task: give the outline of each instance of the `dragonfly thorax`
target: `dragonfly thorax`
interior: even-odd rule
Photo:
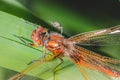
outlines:
[[[45,46],[46,48],[55,54],[59,54],[58,55],[64,52],[64,48],[63,41],[64,40],[63,36],[62,36],[59,34],[55,33],[51,33],[50,35],[49,33],[49,40],[47,39],[48,40]]]

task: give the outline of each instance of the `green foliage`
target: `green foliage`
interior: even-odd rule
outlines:
[[[94,24],[93,25],[94,20],[89,17],[89,18],[80,14],[75,13],[69,9],[65,9],[59,5],[53,4],[55,3],[49,3],[44,1],[42,2],[36,3],[32,6],[31,4],[33,10],[29,10],[27,9],[19,3],[14,0],[11,2],[8,0],[1,0],[0,3],[0,66],[4,68],[1,68],[0,79],[2,80],[6,80],[7,78],[12,76],[13,75],[6,74],[8,75],[6,78],[6,75],[1,73],[9,73],[5,70],[7,69],[12,70],[19,72],[28,67],[28,65],[27,65],[30,61],[38,59],[42,57],[42,47],[36,49],[26,46],[21,40],[14,36],[15,35],[24,37],[26,42],[30,43],[31,38],[31,34],[34,29],[36,29],[37,26],[28,22],[28,21],[39,24],[45,27],[49,28],[50,26],[46,24],[46,21],[49,25],[50,23],[50,21],[56,21],[61,22],[65,29],[64,30],[66,34],[71,35],[81,32],[86,31],[97,29],[104,25],[106,25],[103,27],[107,27],[107,25],[112,25],[112,22],[114,25],[119,23],[119,20],[117,21],[112,20],[109,16],[105,17],[106,19],[107,17],[110,22],[111,23],[106,23],[109,21],[103,21],[99,22],[99,20],[94,22],[96,23]],[[65,58],[65,62],[63,63],[59,69],[61,69],[56,75],[58,80],[67,80],[65,79],[72,80],[84,80],[83,77],[80,72],[74,64],[69,60]],[[27,74],[46,80],[52,80],[53,76],[53,70],[56,65],[59,64],[60,60],[56,60],[39,66],[35,69],[34,69],[30,72]],[[100,80],[108,80],[103,75],[91,70],[87,70],[91,77],[91,80],[98,80],[97,76],[99,76]],[[113,51],[110,49],[113,49],[108,47],[103,49],[105,50],[104,51],[112,53],[118,53],[119,51],[119,47],[117,50]],[[116,57],[119,55],[114,54],[110,54],[113,56]],[[31,15],[30,11],[33,13],[38,17],[35,17],[32,13]],[[99,24],[101,25],[99,27],[95,27]],[[39,20],[38,16],[39,17],[41,18]],[[95,73],[96,75],[96,76],[94,75]]]

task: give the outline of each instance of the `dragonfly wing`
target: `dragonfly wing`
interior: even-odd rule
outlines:
[[[97,37],[102,36],[100,37],[104,36],[104,37],[109,34],[112,36],[112,35],[117,34],[119,35],[120,33],[120,25],[113,27],[99,30],[88,32],[82,33],[69,38],[68,40],[69,40],[75,43],[75,44],[79,44],[77,43],[81,44],[87,42],[86,44],[93,44],[90,42],[91,40],[96,38],[97,40]],[[119,37],[120,39],[120,36]],[[100,42],[100,39],[99,40]],[[119,39],[119,41],[120,41],[120,40]]]
[[[81,47],[75,45],[75,48],[77,52],[83,55],[86,55],[87,57],[87,55],[92,57],[92,58],[97,60],[100,61],[109,63],[113,64],[118,65],[120,66],[120,60],[111,58],[104,56],[98,54],[94,52]],[[88,58],[89,58],[89,57],[88,56]]]
[[[120,61],[118,60],[113,59],[106,57],[104,57],[98,54],[91,51],[85,49],[78,46],[75,46],[75,51],[72,51],[75,53],[70,53],[70,56],[69,56],[78,67],[79,67],[83,66],[88,68],[91,69],[99,71],[106,74],[110,76],[116,77],[120,77],[120,70],[117,66],[116,68],[115,65],[120,64]],[[120,68],[120,65],[118,65],[119,66]]]
[[[103,35],[89,38],[89,39],[81,43],[77,43],[81,45],[94,46],[107,46],[116,45],[120,45],[120,34],[109,34],[107,35]]]

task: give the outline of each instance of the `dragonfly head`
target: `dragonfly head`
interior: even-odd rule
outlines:
[[[33,31],[31,36],[34,43],[39,46],[39,45],[43,45],[43,40],[45,33],[46,35],[47,30],[46,29],[42,27],[38,27],[37,29]]]

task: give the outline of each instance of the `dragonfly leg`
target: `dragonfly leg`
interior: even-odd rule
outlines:
[[[27,65],[30,65],[36,62],[39,62],[39,60],[34,60],[30,61]]]
[[[57,74],[55,73],[59,71],[60,70],[55,70],[65,61],[61,58],[59,58],[61,62],[53,69],[53,80],[56,80],[55,74]]]
[[[32,41],[23,37],[15,35],[14,36],[21,40],[24,44],[28,46],[34,47],[38,46],[36,44],[32,43]],[[31,42],[29,43],[25,42],[27,41]]]
[[[27,40],[22,37],[15,35],[14,36],[18,38],[26,45],[32,47],[37,47],[37,45],[33,43],[28,43],[24,40]],[[45,58],[46,54],[46,49],[47,48],[43,47],[43,57],[42,58]],[[27,64],[29,65],[35,62],[40,61],[38,60],[34,60],[32,61],[31,61]],[[43,60],[44,60],[45,59],[43,59]]]
[[[22,37],[15,35],[14,36],[21,40],[24,44],[27,44],[23,39]]]
[[[32,64],[25,69],[21,72],[8,79],[9,80],[18,80],[22,77],[25,77],[23,76],[34,68],[42,64],[44,60],[44,62],[46,62],[53,61],[51,60],[55,59],[55,55],[52,55],[48,56],[46,59],[45,57],[43,61],[43,58],[36,62]]]
[[[44,63],[44,58],[46,58],[46,49],[47,48],[43,47],[43,54],[42,55],[43,61]],[[31,63],[39,62],[39,58],[38,60],[33,60],[28,63],[28,65],[33,64]]]
[[[46,49],[44,45],[43,50],[43,58],[47,57],[46,56]]]

